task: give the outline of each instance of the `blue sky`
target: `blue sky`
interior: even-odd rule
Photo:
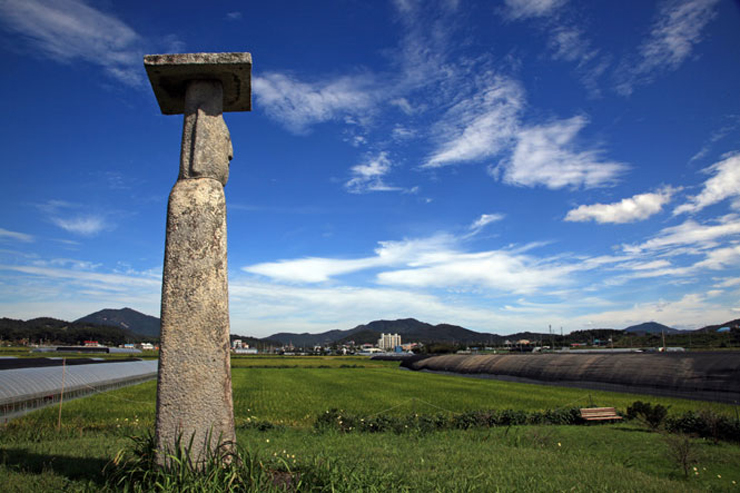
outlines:
[[[617,328],[652,320],[685,329],[740,318],[740,4],[730,0],[628,1],[542,0],[460,1],[190,2],[0,0],[1,90],[4,121],[0,151],[4,179],[0,183],[0,316],[26,319],[45,315],[71,320],[103,308],[129,307],[158,316],[167,196],[177,176],[182,116],[161,116],[143,68],[144,53],[250,51],[253,57],[253,112],[225,114],[235,149],[227,195],[231,324],[233,333],[263,337],[279,331],[313,332],[350,327],[376,319],[408,317],[502,334],[524,330]]]

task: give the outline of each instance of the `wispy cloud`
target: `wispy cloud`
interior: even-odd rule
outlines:
[[[269,117],[283,124],[291,131],[298,134],[305,134],[311,125],[334,120],[341,120],[348,115],[354,115],[371,109],[375,101],[375,84],[370,74],[341,77],[314,82],[305,82],[283,73],[271,72],[252,79],[252,88],[260,104]]]
[[[693,220],[687,220],[679,225],[665,228],[652,238],[638,245],[623,245],[624,250],[629,253],[637,254],[647,251],[674,249],[678,247],[691,246],[702,249],[713,248],[717,246],[716,241],[720,239],[740,234],[740,216],[733,214],[729,214],[711,221],[711,224],[701,224]]]
[[[613,184],[628,168],[626,164],[602,159],[602,150],[596,149],[578,150],[574,142],[577,135],[587,124],[587,119],[582,116],[576,116],[569,119],[556,121],[552,123],[524,128],[517,133],[517,142],[511,158],[490,169],[493,177],[499,177],[507,184],[532,187],[541,185],[551,189],[569,187],[576,188],[580,187],[589,188]]]
[[[242,12],[236,11],[232,11],[234,12],[228,12],[226,15],[227,20],[234,21],[238,21],[242,19],[243,17]]]
[[[0,21],[5,29],[21,34],[32,49],[48,58],[64,63],[79,60],[101,66],[108,75],[128,85],[135,86],[143,84],[143,72],[141,64],[142,48],[142,39],[131,27],[111,14],[103,12],[90,6],[82,0],[6,0],[0,3]]]
[[[505,6],[504,13],[506,17],[515,20],[530,18],[542,17],[551,15],[565,4],[567,0],[505,0]]]
[[[77,271],[93,271],[101,267],[103,264],[89,261],[65,258],[55,258],[50,260],[37,260],[31,263],[39,267],[65,267]]]
[[[675,190],[669,186],[657,192],[641,194],[610,204],[602,204],[582,205],[569,211],[565,217],[565,221],[580,222],[594,221],[598,223],[614,223],[621,224],[644,220],[662,211],[663,206],[669,202]]]
[[[433,237],[380,242],[373,256],[350,259],[319,258],[315,257],[264,263],[244,267],[242,271],[268,277],[276,281],[294,283],[324,283],[346,275],[363,271],[376,271],[375,281],[381,285],[419,289],[443,289],[464,292],[488,289],[503,293],[534,293],[546,287],[563,286],[573,282],[572,273],[593,269],[606,262],[615,263],[616,259],[589,259],[539,258],[525,252],[531,248],[508,248],[475,252],[467,252],[461,247],[468,235],[457,237],[447,234],[440,234]],[[481,227],[496,220],[496,215],[481,218],[472,227]]]
[[[244,267],[243,271],[283,281],[305,283],[316,283],[329,281],[333,277],[374,268],[394,266],[416,261],[421,258],[437,257],[450,250],[455,241],[453,237],[446,235],[438,235],[427,238],[398,241],[381,241],[373,256],[354,259],[308,258],[263,263]]]
[[[591,49],[590,42],[585,39],[582,31],[576,27],[568,26],[558,26],[552,31],[549,45],[553,52],[553,58],[573,62],[585,62],[593,58],[597,54],[597,50]]]
[[[12,231],[0,228],[0,241],[18,241],[26,243],[34,242],[35,237],[29,234]]]
[[[543,288],[567,284],[572,281],[570,274],[579,268],[575,264],[567,265],[554,262],[545,262],[526,255],[512,253],[504,250],[473,253],[454,252],[443,257],[432,258],[427,261],[417,261],[413,268],[402,269],[382,272],[378,274],[377,279],[381,284],[419,288],[433,288],[467,290],[483,288],[503,291],[511,293],[533,293]]]
[[[0,265],[0,270],[13,271],[25,273],[52,279],[62,279],[72,283],[86,286],[97,289],[103,289],[107,291],[124,291],[129,288],[133,287],[144,288],[156,288],[160,285],[160,281],[155,279],[113,274],[90,272],[85,270],[67,269],[43,266],[21,265]]]
[[[740,153],[734,153],[725,159],[710,166],[702,171],[713,176],[704,182],[702,191],[697,195],[690,198],[690,201],[675,208],[674,215],[685,213],[695,213],[709,206],[720,202],[728,198],[740,198]],[[740,207],[740,200],[736,200],[734,205],[736,209]]]
[[[520,113],[524,105],[524,93],[521,85],[512,79],[499,76],[482,77],[492,81],[470,97],[462,100],[449,109],[436,127],[434,134],[440,144],[423,165],[422,168],[436,168],[447,165],[479,161],[493,156],[501,152],[510,145],[518,130]]]
[[[505,215],[501,213],[494,213],[490,214],[483,214],[475,221],[469,226],[469,232],[468,236],[472,236],[476,235],[484,228],[491,223],[499,221],[503,219]]]
[[[718,301],[710,302],[704,293],[688,293],[677,299],[661,299],[635,303],[621,309],[596,312],[576,318],[570,322],[583,327],[610,327],[619,328],[641,323],[647,320],[656,320],[673,327],[696,328],[706,325],[707,320],[725,321],[736,317],[728,306]]]
[[[652,82],[658,74],[677,69],[691,54],[694,48],[702,39],[702,30],[716,16],[715,7],[720,0],[675,0],[664,2],[652,27],[649,38],[641,45],[637,59],[623,62],[619,73],[625,74],[616,89],[622,94],[629,95],[636,85]]]
[[[81,205],[59,200],[50,200],[44,203],[38,204],[35,206],[47,215],[47,219],[57,226],[69,232],[85,236],[93,236],[103,231],[113,229],[114,225],[109,222],[106,215],[97,213],[84,212],[80,213]]]
[[[52,222],[59,227],[69,232],[86,236],[93,236],[105,230],[111,228],[103,216],[95,215],[81,215],[67,218],[57,217],[50,218]]]
[[[353,177],[345,183],[346,189],[353,193],[362,193],[382,191],[399,191],[403,189],[397,187],[391,186],[385,183],[384,178],[392,169],[392,165],[387,152],[382,152],[371,157],[365,162],[352,167],[350,171]]]
[[[699,151],[689,160],[689,165],[707,156],[714,145],[730,134],[734,134],[740,123],[740,115],[728,115],[724,118],[730,122],[712,133]]]
[[[553,60],[559,60],[575,64],[575,74],[588,91],[590,97],[598,97],[602,94],[599,85],[599,80],[612,62],[612,57],[594,46],[581,24],[583,20],[583,14],[574,15],[575,8],[568,8],[567,0],[506,0],[506,7],[502,12],[504,19],[516,21],[530,21],[534,28],[546,38],[549,55]]]

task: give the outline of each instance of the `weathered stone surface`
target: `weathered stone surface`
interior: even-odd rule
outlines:
[[[205,177],[214,178],[226,186],[229,172],[229,163],[233,156],[233,150],[229,132],[222,115],[222,110],[223,91],[221,82],[217,80],[211,81],[192,81],[188,84],[185,101],[185,112],[182,141],[179,179],[200,178]]]
[[[156,438],[158,450],[173,450],[179,434],[185,446],[194,435],[192,452],[195,457],[208,449],[213,450],[222,443],[235,441],[230,366],[227,263],[226,206],[222,184],[211,178],[179,180],[171,192],[168,208],[167,232],[162,293],[160,365],[158,380]]]
[[[251,71],[252,61],[250,53],[191,53],[189,54],[174,54],[148,55],[144,57],[145,68],[163,114],[180,114],[185,111],[184,106],[185,94],[188,82],[194,80],[220,80],[224,87],[223,112],[251,111]]]

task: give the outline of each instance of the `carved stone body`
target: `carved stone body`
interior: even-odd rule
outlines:
[[[193,81],[188,85],[185,101],[185,113],[179,177],[171,192],[168,207],[161,313],[161,342],[157,398],[156,439],[158,451],[173,451],[179,438],[181,447],[189,446],[192,438],[191,459],[202,460],[204,454],[235,441],[230,365],[226,215],[226,206],[223,188],[227,181],[232,150],[228,130],[222,118],[222,89],[220,81]],[[160,455],[160,463],[167,461]]]

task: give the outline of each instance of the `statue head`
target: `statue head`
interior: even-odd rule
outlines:
[[[204,81],[192,81],[189,85],[186,93],[184,126],[179,179],[208,178],[213,178],[225,185],[228,181],[230,161],[233,157],[233,149],[229,132],[222,115],[223,99],[223,91],[221,82],[216,80],[206,80]]]

